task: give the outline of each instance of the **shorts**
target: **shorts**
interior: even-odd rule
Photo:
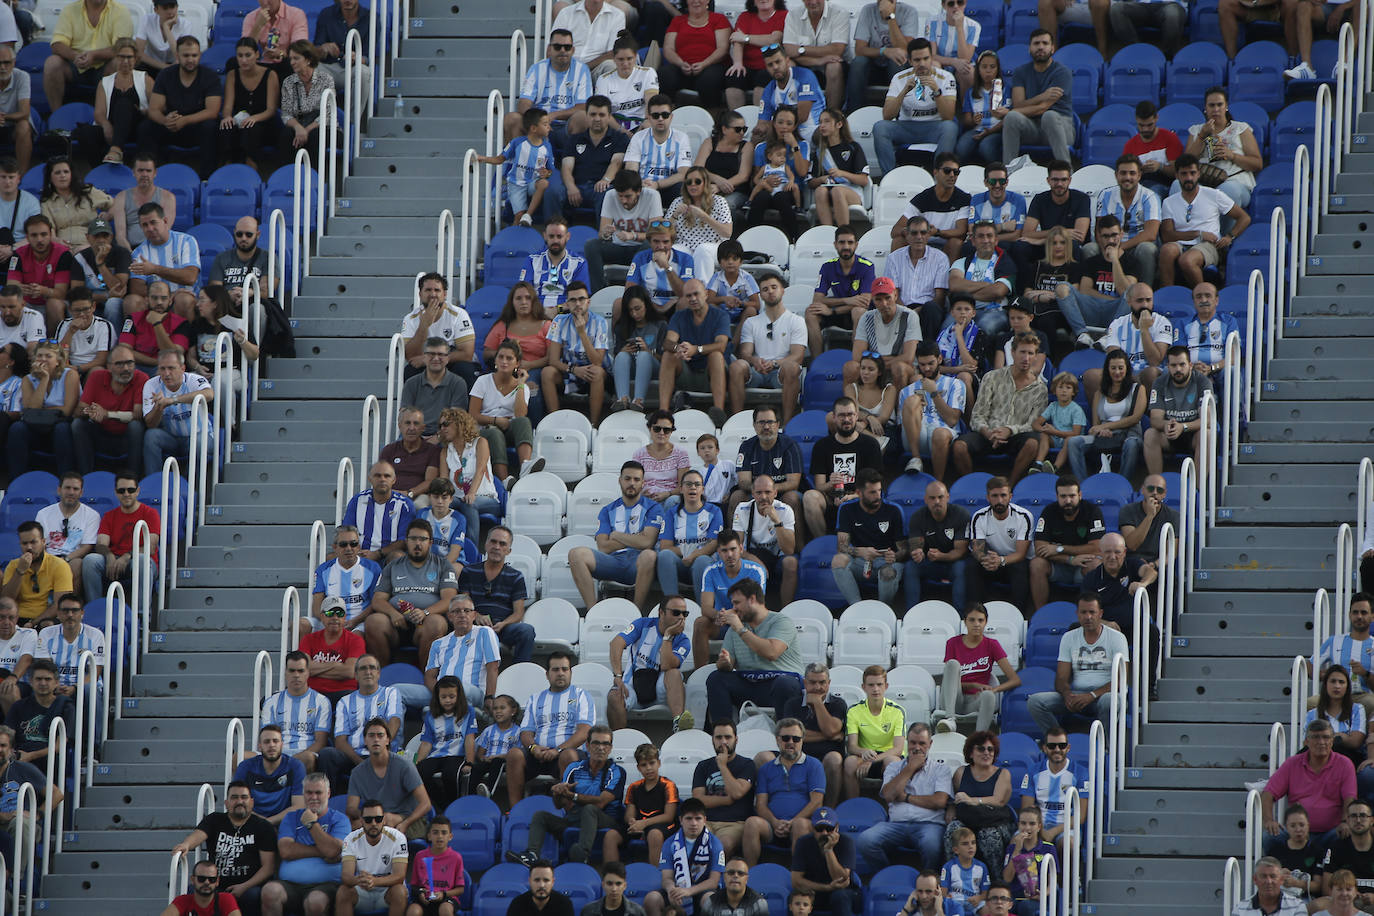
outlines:
[[[1214,243],[1202,241],[1199,241],[1185,250],[1189,251],[1200,251],[1204,259],[1204,266],[1215,266],[1219,261],[1219,253]]]
[[[745,74],[738,76],[727,76],[726,81],[727,87],[746,91],[764,88],[772,79],[766,70],[757,70],[747,69]]]
[[[920,430],[919,437],[919,447],[922,455],[929,456],[932,454],[932,437],[934,432],[941,429],[945,430],[950,433],[950,441],[952,444],[954,437],[954,431],[944,426],[938,426],[928,423],[923,423]]]
[[[626,683],[629,695],[626,701],[626,708],[630,710],[642,710],[655,705],[665,705],[667,701],[665,680],[661,672],[656,672],[653,703],[643,703],[634,683]],[[637,671],[630,677],[635,678]]]
[[[1163,439],[1164,450],[1172,454],[1189,456],[1195,454],[1197,430],[1182,433],[1174,440]]]
[[[751,366],[749,378],[746,383],[746,388],[770,389],[780,389],[782,385],[780,377],[780,369],[776,367],[767,373],[762,373]]]
[[[282,908],[283,912],[303,912],[304,902],[312,892],[319,891],[325,894],[328,898],[331,910],[340,882],[324,882],[310,885],[278,880],[286,892],[286,898]]]
[[[780,574],[783,555],[776,549],[754,545],[748,548],[746,552],[754,557],[768,571],[770,578]]]
[[[534,185],[524,185],[511,182],[507,182],[506,187],[508,204],[513,214],[528,210],[530,199],[534,191]]]
[[[711,833],[721,840],[722,844],[728,848],[738,849],[742,838],[744,824],[740,821],[708,821],[707,826]]]
[[[375,887],[371,889],[367,889],[360,887],[355,887],[357,895],[357,901],[355,905],[355,912],[364,913],[385,912],[389,909],[386,899],[386,894],[389,889],[388,887]]]
[[[647,841],[651,834],[658,834],[660,843],[664,843],[674,828],[663,825],[655,825],[647,829],[644,833],[641,838]],[[630,842],[631,838],[627,832],[626,825],[622,824],[608,828],[608,832],[612,832],[616,833],[620,836],[622,843]]]
[[[97,66],[84,71],[78,69],[73,61],[67,61],[67,66],[69,78],[73,85],[93,89],[98,86],[104,74],[104,67]]]
[[[625,585],[633,585],[636,579],[639,550],[627,549],[610,554],[597,550],[593,551],[595,558],[593,577],[599,580],[610,580]]]
[[[1084,572],[1081,567],[1058,563],[1051,563],[1051,569],[1049,579],[1051,584],[1064,587],[1069,587],[1081,585]]]
[[[1091,25],[1092,21],[1091,13],[1089,4],[1085,2],[1078,2],[1069,2],[1064,11],[1058,15],[1060,24],[1065,23]]]
[[[1020,433],[1014,435],[1000,448],[994,448],[988,438],[976,431],[971,431],[959,437],[957,441],[964,442],[972,459],[988,453],[1001,454],[1013,456],[1017,455],[1027,442],[1038,441],[1038,434],[1031,432]]]
[[[558,780],[562,775],[562,768],[557,757],[547,762],[539,760],[533,756],[529,749],[525,747],[524,751],[525,759],[525,777],[526,781],[542,776],[548,776]]]
[[[684,365],[676,380],[676,389],[685,391],[709,392],[711,388],[710,375],[705,367],[699,370],[691,368],[690,365]]]
[[[422,916],[439,916],[439,907],[445,902],[444,900],[430,901],[423,899],[421,890],[412,886],[410,898],[411,904],[421,907]],[[459,911],[459,899],[449,897],[448,902],[455,913]]]

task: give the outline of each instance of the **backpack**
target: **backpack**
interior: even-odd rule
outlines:
[[[275,298],[264,296],[261,300],[264,316],[264,327],[261,348],[264,355],[269,357],[296,358],[294,335],[290,322],[280,304]]]

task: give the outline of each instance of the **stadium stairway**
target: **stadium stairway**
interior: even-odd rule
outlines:
[[[277,650],[283,587],[305,585],[311,521],[333,522],[336,468],[341,455],[358,460],[362,400],[385,389],[387,343],[411,305],[416,272],[435,269],[435,219],[444,206],[458,211],[462,153],[484,145],[486,97],[492,88],[506,89],[511,32],[533,23],[532,7],[415,0],[410,7],[410,32],[386,95],[368,126],[360,159],[341,189],[339,207],[292,308],[298,358],[270,360],[250,420],[243,424],[232,457],[165,610],[160,613],[151,651],[106,742],[93,787],[86,795],[34,908],[59,916],[98,911],[113,916],[155,913],[165,907],[170,849],[193,827],[198,786],[211,783],[222,805],[226,725],[236,715],[251,728],[253,660],[259,649]]]
[[[1085,897],[1086,910],[1099,916],[1201,916],[1218,911],[1225,856],[1243,855],[1245,783],[1267,776],[1269,727],[1275,721],[1289,722],[1290,664],[1294,655],[1312,653],[1312,593],[1334,585],[1336,528],[1355,519],[1358,466],[1374,439],[1374,364],[1367,357],[1374,345],[1374,264],[1361,249],[1374,219],[1374,154],[1349,155],[1335,179],[1331,205],[1310,252],[1306,277],[1297,282],[1283,332],[1264,382],[1264,400],[1253,413],[1230,485],[1219,496],[1219,520],[1202,555],[1155,702],[1107,829],[1107,852]],[[1354,148],[1374,142],[1374,116],[1361,115]]]

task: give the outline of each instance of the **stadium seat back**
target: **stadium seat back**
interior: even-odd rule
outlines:
[[[1127,478],[1112,472],[1092,474],[1080,484],[1082,499],[1100,507],[1110,505],[1120,508],[1134,501],[1136,493]]]
[[[1173,102],[1160,108],[1157,117],[1159,127],[1170,130],[1177,135],[1186,148],[1189,135],[1189,128],[1193,125],[1202,123],[1205,119],[1200,106],[1183,102]]]
[[[518,281],[521,272],[527,265],[529,255],[542,252],[545,248],[542,236],[531,227],[511,226],[499,231],[486,246],[484,253],[484,283],[509,287]]]
[[[1084,129],[1082,160],[1085,164],[1112,164],[1120,154],[1122,147],[1136,132],[1133,108],[1124,104],[1110,104],[1093,113]]]
[[[1053,668],[1057,665],[1060,639],[1067,630],[1077,624],[1077,606],[1067,601],[1053,601],[1039,608],[1029,622],[1027,631],[1026,666]]]
[[[201,201],[201,180],[195,170],[181,163],[169,162],[158,167],[156,181],[157,186],[173,194],[176,200],[176,217],[172,228],[179,231],[188,231],[197,223],[198,211]]]
[[[898,631],[896,616],[888,605],[876,600],[863,600],[848,607],[840,616],[834,629],[834,664],[849,664],[862,667],[872,664],[890,665]]]
[[[794,416],[787,424],[783,431],[797,443],[802,455],[802,466],[804,475],[809,471],[811,454],[816,442],[828,436],[829,432],[826,422],[826,411],[819,409],[806,409]]]
[[[950,487],[949,502],[966,507],[971,513],[987,505],[986,490],[986,483],[993,475],[986,472],[972,472],[958,479]]]
[[[246,215],[258,216],[262,185],[257,171],[243,164],[232,164],[223,166],[212,173],[206,181],[203,194],[201,221],[215,223],[232,229],[237,220]]]
[[[1195,41],[1180,50],[1168,64],[1164,89],[1164,98],[1169,102],[1183,102],[1202,107],[1207,88],[1224,85],[1228,67],[1228,61],[1224,51],[1219,45],[1204,41]]]
[[[575,485],[587,476],[588,462],[594,435],[589,419],[579,411],[563,409],[546,416],[535,430],[534,451],[545,460],[545,472],[554,474],[566,484]]]
[[[444,813],[451,821],[452,838],[449,845],[462,855],[465,867],[474,871],[485,871],[493,866],[497,860],[501,831],[502,815],[498,806],[488,798],[476,795],[468,795],[451,803]]]
[[[1057,476],[1050,474],[1034,474],[1023,478],[1014,488],[1012,498],[1015,504],[1034,511],[1055,502],[1057,489]]]
[[[1099,97],[1101,88],[1104,60],[1096,48],[1088,44],[1077,43],[1064,45],[1056,51],[1055,60],[1069,68],[1073,75],[1073,110],[1083,116],[1087,116],[1100,108]]]
[[[902,623],[898,638],[897,661],[899,665],[918,666],[933,675],[943,673],[946,642],[958,633],[958,625],[937,617],[923,617],[909,613]]]
[[[864,916],[887,916],[903,907],[916,884],[918,875],[916,869],[905,865],[892,865],[882,869],[869,879],[865,897]]]
[[[1228,82],[1232,109],[1239,102],[1253,102],[1268,112],[1276,112],[1282,107],[1285,95],[1285,80],[1283,72],[1287,65],[1287,52],[1282,45],[1269,41],[1248,41],[1240,47],[1230,64]],[[1233,117],[1239,117],[1233,110]]]
[[[1158,101],[1160,90],[1164,77],[1166,62],[1163,52],[1152,44],[1138,43],[1121,48],[1104,67],[1104,100],[1106,104],[1124,103],[1132,105],[1142,100]]]
[[[832,560],[836,552],[836,539],[834,535],[824,535],[807,543],[802,549],[798,564],[799,593],[819,601],[835,611],[845,605],[844,598],[835,583],[830,569]]]
[[[1270,147],[1269,158],[1272,163],[1279,164],[1291,163],[1296,157],[1297,149],[1303,145],[1307,145],[1310,152],[1315,143],[1315,101],[1299,101],[1288,105],[1277,115],[1272,126],[1269,142]],[[1270,164],[1265,171],[1275,166]]]
[[[834,809],[839,825],[839,830],[841,834],[854,838],[868,827],[886,820],[886,811],[880,803],[871,798],[857,797],[842,802]],[[898,740],[904,741],[904,736]]]

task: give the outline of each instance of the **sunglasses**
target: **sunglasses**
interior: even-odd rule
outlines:
[[[348,541],[340,541],[335,545],[340,548],[356,548],[360,546],[360,540],[350,540]]]
[[[1141,488],[1144,492],[1155,493],[1166,493],[1166,487],[1153,485],[1145,485]]]
[[[990,753],[995,753],[997,749],[992,745],[982,745],[974,747],[975,751]]]
[[[670,434],[675,431],[675,427],[658,425],[653,427],[651,431],[664,434]]]
[[[1068,748],[1069,744],[1068,742],[1046,742],[1044,746],[1048,749],[1052,749],[1059,750]]]
[[[382,823],[384,820],[384,815],[375,815],[369,816],[365,815],[361,817],[362,822],[367,823]]]
[[[650,220],[648,225],[650,229],[668,229],[672,228],[672,224],[670,220],[664,219],[657,219],[655,220]]]
[[[877,360],[881,360],[882,356],[879,352],[872,350],[866,350],[861,353],[861,357]]]
[[[735,131],[744,132],[746,129],[746,125],[742,124],[733,124],[729,125],[726,125],[725,129]]]
[[[941,167],[940,171],[945,174],[951,174],[957,176],[960,174],[961,170],[960,168]]]
[[[704,184],[704,180],[698,178],[696,179],[689,179],[684,182],[685,185],[690,186],[698,186]]]
[[[675,617],[686,618],[689,614],[688,610],[670,610],[669,612],[670,616]]]
[[[1008,184],[1008,179],[1004,178],[999,179],[989,178],[984,180],[988,186],[1004,186]]]
[[[649,118],[656,120],[660,120],[672,118],[672,111],[667,112],[659,111],[650,113]]]
[[[234,238],[250,238],[254,236],[254,232],[250,231],[234,231]]]
[[[571,51],[574,46],[572,43],[550,43],[549,47],[554,50],[561,51]]]
[[[123,487],[121,488],[116,488],[116,493],[122,495],[134,494],[138,492],[138,487]]]
[[[779,735],[777,740],[787,743],[794,743],[803,741],[802,736],[796,735]]]
[[[830,825],[813,825],[813,831],[819,833],[829,833],[834,832],[836,828]]]
[[[747,871],[738,869],[731,870],[727,869],[725,873],[726,876],[737,877],[747,877],[748,873]]]
[[[196,875],[192,877],[195,883],[218,883],[218,876]]]
[[[782,45],[776,42],[765,46],[760,49],[762,54],[767,55],[773,53],[782,49]]]
[[[322,616],[329,618],[341,618],[346,616],[346,609],[331,609],[329,610],[322,611]]]

